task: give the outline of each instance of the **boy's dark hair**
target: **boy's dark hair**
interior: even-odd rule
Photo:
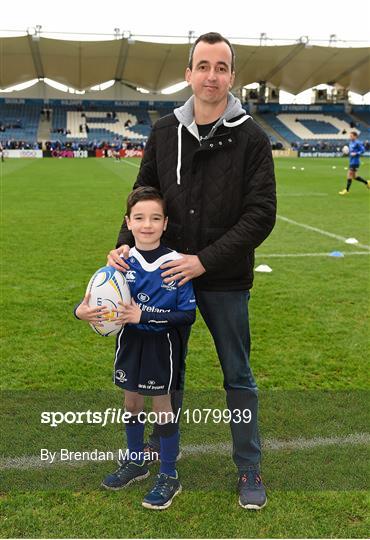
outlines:
[[[193,58],[194,50],[197,44],[202,41],[211,44],[213,44],[221,42],[225,42],[229,47],[231,52],[232,57],[231,66],[231,72],[235,72],[235,52],[229,40],[221,35],[220,33],[214,32],[209,32],[202,35],[197,38],[197,39],[193,44],[190,51],[188,65],[188,67],[191,71],[193,68]]]
[[[131,211],[134,205],[141,201],[148,200],[156,200],[160,202],[162,206],[164,215],[167,216],[167,209],[166,202],[163,196],[156,188],[148,186],[143,186],[137,188],[130,193],[127,200],[127,204],[126,215],[130,218]]]

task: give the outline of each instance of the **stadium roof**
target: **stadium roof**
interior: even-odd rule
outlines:
[[[118,39],[107,41],[69,41],[28,35],[20,37],[10,37],[0,38],[0,88],[6,88],[33,79],[46,77],[78,90],[84,90],[111,79],[120,80],[156,92],[184,80],[184,71],[188,60],[189,44],[173,44],[153,43],[128,39]],[[366,94],[370,89],[370,48],[342,48],[331,46],[313,46],[300,42],[292,45],[270,46],[235,45],[236,55],[236,78],[234,87],[238,88],[254,82],[265,81],[291,93],[296,94],[321,83],[336,84],[359,94]]]

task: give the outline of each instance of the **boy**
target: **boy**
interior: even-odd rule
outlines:
[[[179,449],[179,437],[178,424],[173,420],[177,411],[173,411],[171,404],[171,393],[179,389],[190,325],[195,321],[195,300],[191,282],[180,288],[176,282],[163,283],[161,265],[168,261],[182,258],[178,253],[162,245],[160,239],[168,221],[165,202],[161,194],[153,187],[139,187],[130,194],[127,201],[126,223],[135,240],[135,247],[131,248],[127,262],[130,268],[126,273],[132,296],[131,304],[121,304],[118,310],[117,325],[125,324],[117,337],[116,345],[114,383],[124,389],[126,411],[132,414],[126,426],[128,457],[115,472],[107,476],[102,483],[103,488],[117,490],[148,477],[149,472],[144,453],[144,424],[142,420],[145,395],[153,396],[153,410],[156,414],[160,440],[160,470],[153,488],[145,497],[142,504],[146,508],[162,510],[170,506],[175,495],[182,491],[175,465]],[[76,310],[76,317],[91,322],[97,321],[106,313],[105,306],[98,308],[88,308],[88,296]]]
[[[358,140],[358,133],[355,131],[350,131],[349,155],[350,157],[346,188],[339,192],[340,195],[344,195],[348,194],[352,183],[352,180],[356,180],[364,184],[370,189],[370,180],[366,180],[363,178],[357,175],[357,170],[360,166],[360,156],[365,152],[364,146],[361,141]]]

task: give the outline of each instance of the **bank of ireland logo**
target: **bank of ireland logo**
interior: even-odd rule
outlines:
[[[149,301],[150,299],[150,298],[146,293],[142,292],[141,291],[138,295],[138,299],[142,302],[145,303]]]
[[[115,373],[115,377],[119,382],[123,383],[127,381],[127,379],[125,371],[118,369]]]

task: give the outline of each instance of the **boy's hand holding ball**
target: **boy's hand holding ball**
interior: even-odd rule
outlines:
[[[89,292],[84,298],[82,302],[76,310],[76,315],[79,319],[84,320],[96,326],[102,326],[101,319],[106,317],[110,312],[107,308],[107,306],[90,307],[89,302],[91,294]]]
[[[116,320],[116,324],[121,326],[127,323],[136,324],[140,323],[141,315],[142,312],[139,306],[132,297],[130,304],[119,301],[120,308],[116,310],[118,316]]]

